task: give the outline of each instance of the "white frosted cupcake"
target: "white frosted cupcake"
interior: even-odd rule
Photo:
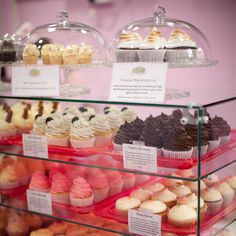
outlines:
[[[72,124],[70,134],[70,142],[72,147],[75,148],[82,148],[93,147],[95,142],[95,138],[93,130],[90,124],[86,121],[78,117],[74,117],[72,120]]]
[[[89,107],[86,107],[82,106],[83,107],[79,107],[78,111],[80,112],[79,116],[80,116],[86,120],[87,121],[88,121],[92,118],[90,117],[96,116],[96,112],[93,108]]]
[[[150,184],[144,187],[145,190],[148,190],[152,192],[153,193],[159,192],[160,191],[164,189],[165,188],[163,184],[156,182],[151,184]]]
[[[178,186],[174,186],[170,188],[170,192],[171,191],[176,194],[176,195],[178,198],[186,196],[192,193],[191,191],[187,186],[183,185],[176,185]]]
[[[127,107],[123,107],[121,110],[121,114],[120,114],[123,121],[123,122],[127,121],[126,122],[130,123],[136,119],[137,117],[137,116],[136,112],[132,109]]]
[[[203,190],[205,190],[207,187],[204,181],[202,180],[200,180],[200,191],[198,188],[198,181],[185,181],[185,184],[193,193],[198,194]]]
[[[236,176],[231,176],[227,178],[226,181],[231,187],[232,188],[236,191]]]
[[[136,198],[140,200],[140,202],[147,201],[145,200],[150,200],[153,194],[152,192],[146,189],[140,188],[139,188],[135,190],[130,193],[130,196]]]
[[[105,116],[107,120],[109,123],[112,133],[112,137],[114,137],[117,132],[122,124],[123,124],[123,121],[121,117],[120,113],[110,111],[106,111],[105,114]]]
[[[66,127],[68,131],[69,132],[70,132],[72,124],[72,119],[76,116],[70,113],[64,112],[63,112],[61,117],[63,120],[64,124]]]
[[[216,174],[213,174],[209,175],[205,178],[203,180],[208,187],[210,187],[219,182],[219,179],[217,175]]]
[[[40,135],[44,135],[45,134],[46,124],[46,120],[47,116],[38,114],[38,115],[35,116],[35,121],[33,125],[33,129],[31,131],[32,134]]]

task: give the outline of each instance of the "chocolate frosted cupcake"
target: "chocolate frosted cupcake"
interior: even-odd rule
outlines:
[[[198,129],[198,125],[187,124],[186,126],[185,124],[185,129],[188,135],[191,136],[191,137],[193,141],[193,151],[192,156],[194,157],[198,157],[198,138],[199,134]],[[202,127],[201,138],[201,155],[205,155],[207,153],[208,147],[208,139],[209,141],[208,132],[204,127]]]
[[[224,145],[225,144],[229,141],[231,129],[227,122],[228,121],[226,121],[221,117],[216,116],[212,119],[212,123],[219,129],[220,142],[220,146]]]
[[[182,158],[190,158],[192,154],[193,150],[192,146],[193,142],[192,139],[187,133],[184,127],[177,125],[170,131],[169,135],[166,140],[165,140],[163,149],[163,153],[165,157]]]
[[[122,145],[123,143],[132,144],[133,141],[137,141],[140,140],[141,132],[135,125],[131,123],[125,122],[124,124],[120,126],[120,128],[114,138],[113,144],[115,150],[122,150]]]
[[[172,114],[172,118],[175,122],[176,123],[180,124],[180,121],[183,116],[182,111],[179,109],[175,109],[177,110],[173,110]]]
[[[135,128],[137,129],[140,134],[141,134],[142,131],[144,127],[144,121],[138,117],[133,121],[131,123],[134,127]]]
[[[207,130],[209,138],[208,144],[209,142],[208,152],[209,152],[213,150],[218,148],[220,142],[219,135],[220,137],[219,133],[219,130],[214,124],[212,121],[211,119],[208,123],[203,125],[203,127]]]

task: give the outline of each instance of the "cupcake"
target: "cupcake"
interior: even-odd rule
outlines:
[[[120,127],[123,123],[122,119],[119,113],[115,112],[106,111],[105,114],[105,116],[107,120],[109,123],[112,133],[112,137],[114,137],[119,129]]]
[[[231,176],[227,178],[226,181],[230,186],[232,188],[236,191],[236,176]]]
[[[86,121],[82,119],[79,119],[79,117],[75,117],[72,119],[72,123],[70,133],[70,142],[72,147],[75,148],[82,148],[93,147],[95,143],[95,138],[93,129],[91,125]]]
[[[205,190],[207,187],[204,181],[202,180],[200,180],[200,191],[198,188],[198,181],[185,181],[185,185],[194,193],[197,194],[203,190]]]
[[[130,123],[136,119],[137,117],[137,115],[133,109],[127,107],[123,107],[121,110],[121,111],[120,115],[123,121],[123,122],[127,122]]]
[[[32,176],[31,179],[29,187],[30,190],[45,192],[49,192],[50,190],[50,185],[48,179],[45,174],[44,171],[43,171],[37,170],[39,171],[35,171]]]
[[[121,192],[122,192],[123,186],[124,183],[120,173],[118,171],[106,170],[105,173],[106,177],[108,181],[109,187],[109,194],[107,195],[112,196]]]
[[[150,33],[144,40],[141,44],[139,48],[138,53],[139,61],[146,62],[163,62],[165,53],[165,49],[164,49],[166,42],[166,40],[162,35],[161,33],[155,26]]]
[[[177,198],[176,194],[175,194],[172,192],[167,189],[169,188],[166,188],[161,191],[154,193],[151,199],[152,200],[158,200],[164,202],[169,208],[173,207],[176,203]]]
[[[117,50],[115,51],[116,55],[116,58],[118,62],[133,62],[138,61],[138,57],[137,50],[142,42],[142,38],[141,37],[138,33],[126,31],[122,31],[120,34],[119,42],[117,46]]]
[[[37,64],[39,55],[40,53],[36,45],[34,44],[27,44],[23,51],[23,60],[24,64],[29,65],[33,64]]]
[[[163,184],[167,187],[173,187],[184,183],[184,182],[181,178],[180,180],[181,176],[178,175],[174,173],[174,174],[169,175],[171,176],[178,177],[176,178],[165,178],[163,182]]]
[[[197,222],[197,214],[195,210],[193,208],[186,205],[180,205],[178,204],[170,209],[167,215],[169,223],[177,227],[189,227],[195,225]]]
[[[31,236],[54,236],[54,234],[50,229],[44,228],[43,229],[39,229],[31,232],[30,235]]]
[[[35,230],[41,227],[43,222],[42,221],[41,217],[37,215],[28,213],[26,213],[24,217],[24,220],[28,225],[30,229],[31,230]]]
[[[79,47],[78,56],[78,63],[81,64],[90,64],[92,63],[93,55],[93,47],[90,45],[84,45]]]
[[[65,65],[74,65],[78,64],[79,52],[79,47],[76,45],[69,45],[65,48],[64,49],[62,53],[63,57],[63,61]]]
[[[72,119],[76,116],[70,113],[63,112],[62,114],[62,118],[65,126],[66,126],[67,131],[70,132],[72,123]]]
[[[163,151],[164,157],[179,158],[183,159],[190,158],[192,154],[193,149],[192,148],[192,139],[186,132],[184,128],[184,127],[178,125],[173,128],[174,129],[170,131],[169,135],[165,141],[163,147]]]
[[[17,129],[13,123],[12,122],[12,117],[13,113],[12,110],[10,110],[6,113],[6,117],[4,117],[4,120],[1,120],[0,125],[0,139],[1,137],[5,138],[3,137],[8,137],[15,136],[17,131]]]
[[[214,184],[214,188],[216,188],[221,194],[223,198],[223,207],[225,207],[231,204],[233,201],[235,193],[234,188],[233,190],[227,182],[222,182],[220,183],[219,183],[215,185]]]
[[[153,194],[154,193],[150,191],[147,189],[143,188],[139,188],[135,190],[133,190],[130,194],[130,196],[139,200],[141,201],[139,202],[143,202],[147,200],[150,200]]]
[[[165,222],[167,217],[168,209],[165,203],[161,202],[162,201],[152,200],[147,200],[143,202],[142,202],[138,210],[141,211],[151,213],[151,214],[155,214],[160,215],[162,219],[162,223],[164,223]]]
[[[96,115],[96,116],[91,118],[90,120],[90,124],[92,127],[94,131],[95,139],[95,146],[99,146],[108,145],[111,143],[112,133],[109,123],[106,119],[104,115]]]
[[[139,208],[141,204],[141,202],[137,199],[130,196],[128,197],[123,197],[117,200],[116,200],[115,204],[115,208],[116,214],[123,217],[127,217],[128,215],[128,210],[132,209],[136,209],[135,210]]]
[[[69,142],[69,137],[67,129],[62,119],[47,117],[46,120],[46,131],[45,133],[48,139],[48,144],[51,145],[64,146],[68,146]]]
[[[144,189],[152,192],[153,193],[159,192],[163,190],[164,189],[164,185],[160,183],[156,182],[151,184],[150,184],[144,187]]]
[[[42,61],[44,65],[49,65],[50,63],[50,58],[49,53],[53,44],[45,44],[44,46],[43,44],[41,51],[41,55]]]
[[[219,179],[217,175],[216,174],[212,174],[210,175],[209,175],[205,178],[203,180],[207,186],[208,187],[210,187],[219,182]]]
[[[229,140],[230,138],[231,126],[230,128],[229,124],[221,117],[216,116],[211,120],[213,124],[217,127],[219,131],[220,145],[221,146],[225,145]]]
[[[94,202],[96,203],[101,201],[107,198],[108,196],[109,191],[109,187],[107,179],[105,174],[99,169],[95,169],[90,172],[88,177],[87,180],[91,187],[94,195]]]
[[[198,125],[197,125],[188,124],[184,126],[187,133],[192,139],[193,143],[193,151],[192,155],[193,157],[197,157],[199,156],[198,151],[198,140],[199,134],[198,129]],[[208,149],[208,142],[209,138],[208,136],[208,132],[203,125],[201,132],[201,156],[206,154]]]
[[[52,176],[52,180],[50,193],[52,198],[52,201],[58,203],[69,204],[69,195],[70,189],[72,184],[70,179],[66,176],[63,174],[59,172],[58,172]]]
[[[47,116],[40,114],[39,114],[35,116],[35,121],[33,125],[33,129],[31,131],[32,134],[40,135],[44,135],[45,134],[46,124],[46,120]]]
[[[62,56],[63,54],[64,46],[60,44],[52,44],[48,53],[49,53],[50,63],[51,64],[58,65],[62,65],[63,63],[63,56]]]
[[[12,189],[16,188],[20,186],[20,180],[18,174],[15,169],[14,166],[10,165],[7,165],[0,173],[0,188],[3,189]]]
[[[223,199],[221,193],[217,190],[213,188],[209,188],[201,192],[201,196],[208,208],[207,209],[207,213],[210,214],[215,214],[220,211],[223,201]]]
[[[85,107],[83,106],[78,108],[79,113],[79,117],[80,116],[84,119],[89,122],[90,120],[91,119],[96,116],[96,113],[94,109],[90,107]]]
[[[198,196],[196,194],[192,193],[187,196],[182,197],[177,200],[177,204],[183,205],[187,205],[187,206],[191,207],[196,210],[197,214],[198,212]],[[204,202],[204,201],[200,196],[200,207],[199,205],[200,211],[200,220],[203,221],[205,219],[205,215],[207,210],[207,206]]]
[[[29,133],[33,126],[33,120],[29,115],[29,110],[26,106],[23,111],[23,114],[21,115],[14,116],[14,123],[17,129],[17,133],[20,134],[25,133]]]
[[[135,184],[135,175],[133,173],[127,172],[120,172],[123,182],[123,190],[127,190],[133,188]]]
[[[121,111],[119,111],[121,110],[114,106],[107,106],[103,108],[103,110],[104,114],[115,113],[120,114]]]
[[[171,186],[170,191],[176,194],[177,198],[183,197],[188,195],[192,193],[191,191],[187,186],[183,185],[177,185],[172,187]]]
[[[70,190],[70,201],[72,206],[81,207],[91,206],[92,205],[94,200],[94,196],[92,190],[90,186],[86,181],[86,180],[80,177],[74,178],[72,186]]]

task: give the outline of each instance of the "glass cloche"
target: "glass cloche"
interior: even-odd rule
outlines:
[[[104,39],[100,32],[94,28],[85,24],[70,21],[67,12],[61,10],[57,22],[40,26],[31,31],[25,38],[23,38],[17,54],[18,62],[22,62],[27,65],[33,64],[58,65],[104,64],[106,61],[105,55],[106,47]]]
[[[110,44],[108,48],[108,55],[110,55],[109,59],[110,63],[115,62],[168,62],[170,67],[187,67],[208,66],[216,64],[212,57],[211,47],[206,37],[201,31],[191,24],[187,22],[175,19],[165,17],[165,10],[161,5],[155,8],[153,17],[138,20],[127,25],[120,29],[115,38]]]

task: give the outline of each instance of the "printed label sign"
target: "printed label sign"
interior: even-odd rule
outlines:
[[[123,153],[124,167],[130,169],[131,169],[148,172],[157,172],[157,149],[154,147],[149,147],[141,145],[123,144]]]
[[[32,96],[49,97],[60,96],[60,85],[59,66],[26,66],[24,67],[12,67],[12,96]]]
[[[23,134],[22,133],[23,147],[23,152],[25,156],[30,156],[42,158],[48,159],[48,141],[46,136],[41,135]]]
[[[40,191],[27,190],[27,200],[28,208],[31,212],[32,211],[44,214],[51,215],[52,215],[52,210],[51,197],[50,193],[38,192]]]
[[[114,63],[113,66],[112,81],[110,91],[110,100],[115,101],[136,102],[149,103],[164,102],[165,96],[165,86],[168,63],[146,63],[138,62],[136,63]]]
[[[128,222],[129,232],[132,233],[139,235],[148,236],[161,236],[161,216],[140,211],[133,210],[129,210],[128,215]]]

